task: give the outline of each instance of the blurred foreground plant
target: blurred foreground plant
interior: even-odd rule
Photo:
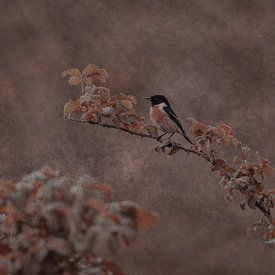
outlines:
[[[261,219],[247,229],[247,233],[249,237],[253,236],[257,229],[262,229],[264,242],[265,245],[275,245],[275,222],[271,214],[271,209],[273,208],[275,200],[275,189],[270,190],[266,190],[264,184],[265,176],[270,176],[274,173],[274,169],[270,166],[269,161],[260,156],[257,151],[255,155],[257,161],[250,159],[250,149],[239,141],[235,136],[231,127],[222,122],[219,123],[215,126],[206,125],[194,119],[190,119],[192,123],[190,131],[193,135],[194,145],[189,147],[183,145],[170,140],[165,140],[159,143],[155,150],[160,153],[165,153],[169,155],[173,155],[180,151],[184,151],[188,153],[194,154],[206,160],[210,165],[211,170],[218,173],[220,177],[220,183],[225,193],[225,198],[232,201],[234,192],[238,191],[242,195],[243,199],[240,203],[241,210],[250,209],[257,209],[264,215]],[[135,107],[137,100],[134,96],[121,93],[116,95],[111,95],[110,90],[105,87],[99,86],[95,86],[96,82],[105,82],[108,75],[104,69],[99,69],[96,65],[90,64],[81,72],[77,69],[70,69],[63,72],[62,77],[69,76],[69,84],[76,85],[81,84],[82,91],[83,95],[76,99],[65,104],[63,115],[67,119],[83,123],[87,123],[120,130],[140,137],[153,139],[159,142],[157,130],[152,126],[150,122],[136,112]],[[218,155],[222,150],[222,144],[232,150],[237,156],[229,162]],[[85,81],[88,77],[90,81]]]
[[[138,231],[150,228],[158,222],[156,214],[145,211],[136,204],[130,201],[112,201],[112,191],[109,185],[97,182],[92,178],[86,175],[82,176],[77,179],[59,176],[58,172],[49,167],[45,167],[41,169],[23,177],[21,181],[15,183],[5,180],[0,183],[0,239],[0,274],[24,274],[28,275],[37,274],[45,274],[49,275],[60,274],[104,274],[123,275],[122,270],[116,263],[109,259],[120,249],[129,245],[136,239]]]

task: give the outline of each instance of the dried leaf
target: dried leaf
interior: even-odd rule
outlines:
[[[80,101],[80,99],[79,99],[75,101],[71,101],[67,102],[64,106],[64,108],[63,112],[64,116],[68,116],[69,117],[73,114],[81,110]]]
[[[84,189],[85,188],[89,188],[94,189],[107,194],[110,195],[111,195],[112,191],[111,185],[106,184],[102,183],[92,183],[88,185],[85,185]]]
[[[189,120],[193,123],[190,130],[196,138],[197,137],[202,136],[204,132],[207,128],[207,126],[197,121],[196,119],[192,118],[188,118],[188,120]]]
[[[39,181],[36,181],[33,185],[30,198],[34,199],[36,196],[39,190],[42,186],[42,182],[38,180]]]
[[[220,173],[221,177],[222,176],[229,174],[235,173],[237,171],[235,169],[229,166],[225,166]]]
[[[119,266],[94,254],[94,246],[96,242],[104,247],[111,240],[119,239],[114,249],[117,250],[130,244],[136,239],[139,228],[147,228],[155,224],[154,220],[155,214],[139,209],[137,205],[130,201],[110,202],[111,186],[106,184],[93,182],[92,178],[86,175],[81,177],[77,180],[59,176],[57,171],[48,167],[45,167],[26,176],[19,182],[12,184],[16,187],[10,190],[9,184],[2,183],[0,187],[1,192],[0,227],[0,235],[1,241],[0,246],[1,262],[3,269],[3,274],[17,274],[19,270],[29,270],[30,258],[32,263],[37,268],[36,274],[43,274],[45,265],[50,265],[53,270],[74,270],[74,274],[81,274],[92,270],[119,275],[123,274]],[[13,202],[18,201],[19,207]],[[5,189],[10,191],[4,193]]]
[[[144,230],[148,229],[152,227],[158,223],[158,217],[156,214],[140,209],[132,207],[131,209],[130,207],[128,214],[129,212],[130,217],[134,220],[139,229]]]
[[[233,162],[235,164],[239,164],[243,162],[238,158],[238,157],[234,157]]]
[[[259,167],[257,171],[259,175],[260,174],[265,174],[269,176],[273,176],[272,175],[274,172],[275,171],[274,168],[269,165],[270,162],[266,159],[264,159],[264,158],[260,156],[259,152],[256,152],[255,154],[260,164],[260,169]]]
[[[225,144],[229,145],[231,143],[236,147],[238,147],[239,143],[239,142],[235,136],[234,135],[233,131],[231,127],[222,122],[220,122],[217,126],[217,128],[219,131]]]
[[[93,64],[90,64],[86,66],[87,67],[83,69],[82,73],[84,80],[85,83],[89,85],[92,85],[93,83],[93,79],[97,79],[102,82],[106,82],[106,79],[108,76],[107,72],[103,69],[101,69],[97,66]]]
[[[63,71],[61,75],[63,78],[67,76],[72,76],[81,77],[81,74],[79,70],[75,68],[70,68],[72,69],[68,69],[64,71]]]
[[[81,78],[76,76],[71,76],[69,79],[68,83],[71,85],[77,85],[81,83]]]
[[[254,226],[248,226],[247,231],[247,235],[250,239],[251,238],[254,236],[256,229],[256,227]]]
[[[133,110],[134,107],[132,101],[128,99],[124,99],[120,102],[126,109],[131,110]]]

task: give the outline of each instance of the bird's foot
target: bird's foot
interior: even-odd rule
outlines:
[[[161,143],[162,143],[162,136],[158,136],[160,137],[157,137],[157,141]]]
[[[170,147],[172,144],[173,143],[171,139],[170,138],[166,138],[161,141],[162,145],[163,146]]]
[[[157,141],[161,143],[165,140],[164,135],[160,135],[157,139]]]

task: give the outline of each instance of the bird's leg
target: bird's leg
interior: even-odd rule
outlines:
[[[156,139],[160,142],[161,142],[161,138],[167,134],[168,133],[165,133],[161,135]]]
[[[175,133],[176,132],[173,133],[169,136],[168,140],[170,140]]]

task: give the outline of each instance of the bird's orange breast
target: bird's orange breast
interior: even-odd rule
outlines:
[[[162,123],[166,116],[164,112],[158,107],[151,107],[150,112],[150,117],[152,121],[158,123]]]
[[[153,106],[155,107],[151,107],[150,112],[150,116],[153,126],[161,130],[169,133],[178,132],[179,130],[177,126],[169,117],[164,111],[157,106]]]

